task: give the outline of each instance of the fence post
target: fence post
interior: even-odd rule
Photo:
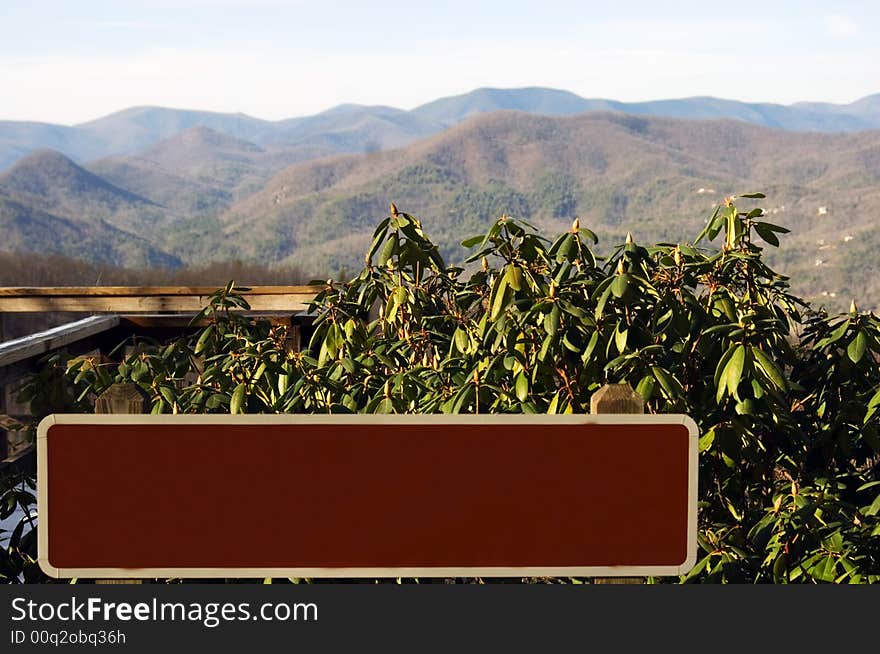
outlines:
[[[591,414],[644,414],[644,399],[633,390],[629,383],[621,384],[606,384],[591,396],[590,409]],[[594,584],[643,584],[646,580],[641,577],[595,577]]]
[[[131,383],[118,383],[112,385],[97,398],[95,404],[95,414],[140,414],[147,413],[149,406],[148,396],[135,384]],[[100,579],[95,581],[96,584],[139,584],[144,583],[139,579]]]

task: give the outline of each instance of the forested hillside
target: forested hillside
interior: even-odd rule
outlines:
[[[796,235],[784,256],[771,255],[769,260],[794,277],[794,287],[805,296],[840,309],[856,294],[870,307],[880,304],[880,288],[870,264],[875,244],[873,217],[880,208],[880,130],[838,134],[770,129],[738,120],[689,120],[649,117],[610,112],[550,117],[519,111],[480,113],[462,99],[447,109],[454,115],[477,114],[437,135],[394,149],[328,156],[343,139],[329,134],[359,108],[342,107],[323,118],[324,137],[308,144],[263,145],[206,127],[193,126],[129,156],[106,157],[80,165],[56,151],[43,150],[28,156],[0,175],[0,224],[5,236],[0,246],[3,251],[55,253],[113,265],[170,267],[236,259],[265,265],[292,264],[326,276],[357,266],[375,220],[392,201],[417,212],[445,255],[455,258],[458,233],[480,230],[503,213],[555,230],[577,216],[607,242],[619,242],[629,230],[648,240],[688,239],[700,228],[711,206],[729,195],[760,187],[768,194],[768,220],[793,229]],[[400,113],[386,108],[370,108],[385,121],[401,121]],[[548,112],[540,97],[525,107]]]

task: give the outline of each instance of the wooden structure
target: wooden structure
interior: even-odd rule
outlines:
[[[112,385],[95,400],[95,414],[143,414],[149,412],[149,400],[145,393],[136,384],[128,383],[120,383]],[[96,579],[95,584],[140,584],[143,580],[137,579]]]
[[[637,415],[644,414],[645,401],[628,383],[624,384],[609,384],[604,386],[592,395],[590,403],[590,414],[595,415],[624,414]],[[641,584],[645,582],[644,577],[595,577],[594,584]]]
[[[217,291],[216,287],[114,287],[10,287],[0,288],[0,314],[11,312],[72,312],[105,313],[196,312],[206,306],[211,295]],[[300,312],[307,310],[307,303],[315,296],[316,288],[309,286],[256,286],[243,293],[253,311],[282,312]]]
[[[117,287],[0,287],[0,467],[19,461],[31,453],[34,447],[10,426],[19,418],[29,415],[29,408],[15,401],[21,382],[37,369],[40,361],[51,352],[64,350],[73,356],[107,354],[132,335],[166,338],[200,328],[201,323],[192,324],[194,315],[208,304],[217,287]],[[307,336],[310,322],[306,309],[318,290],[313,286],[256,286],[240,292],[251,306],[249,314],[264,317],[277,324],[290,324],[295,348]],[[8,313],[70,313],[72,318],[87,316],[44,331],[7,341],[3,341],[3,315]]]

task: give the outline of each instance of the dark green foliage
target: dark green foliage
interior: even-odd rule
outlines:
[[[17,510],[23,511],[24,517],[7,533],[0,529],[0,583],[27,583],[45,581],[45,577],[37,564],[37,531],[35,527],[36,481],[34,475],[13,471],[5,470],[0,472],[0,519],[6,520]]]
[[[537,180],[533,194],[534,199],[532,204],[540,215],[548,215],[555,218],[564,218],[571,219],[578,213],[577,202],[577,182],[571,176],[551,174],[547,174],[542,176]]]
[[[349,281],[324,283],[314,300],[315,326],[307,351],[290,352],[283,328],[247,320],[230,310],[247,306],[231,284],[217,293],[203,313],[211,324],[195,336],[166,343],[143,343],[118,366],[73,362],[66,375],[81,399],[116,381],[134,381],[150,394],[154,412],[459,413],[586,413],[591,395],[604,384],[627,380],[645,398],[649,413],[687,413],[700,426],[699,561],[682,582],[817,582],[868,583],[880,580],[880,482],[877,478],[880,413],[880,318],[853,309],[835,317],[816,311],[789,291],[787,280],[766,266],[763,247],[776,245],[786,230],[765,221],[762,210],[741,211],[729,201],[715,211],[694,244],[640,245],[631,237],[601,257],[594,254],[595,236],[576,221],[570,230],[549,241],[524,222],[502,216],[485,234],[465,240],[475,272],[447,266],[415,217],[395,210],[376,227],[363,271]]]
[[[503,182],[496,180],[491,180],[480,187],[472,186],[466,186],[452,198],[449,210],[465,225],[484,225],[490,222],[492,218],[506,212],[512,212],[516,215],[531,215],[527,196],[515,190]]]

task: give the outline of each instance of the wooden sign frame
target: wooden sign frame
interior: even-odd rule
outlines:
[[[362,577],[525,577],[548,576],[673,576],[687,573],[697,561],[697,508],[698,430],[692,419],[683,415],[444,415],[309,415],[290,414],[236,415],[120,415],[58,414],[46,417],[39,425],[37,438],[38,498],[38,513],[40,520],[38,539],[39,564],[45,573],[54,578],[231,578],[289,577],[306,578],[335,577],[349,578]],[[372,450],[377,452],[375,461],[364,460],[364,465],[378,465],[384,481],[397,470],[406,470],[405,466],[391,465],[386,469],[381,469],[389,454],[397,455],[400,444],[404,444],[402,456],[412,466],[422,466],[434,484],[439,479],[450,479],[448,490],[452,496],[459,490],[455,483],[474,484],[474,505],[483,506],[483,517],[488,517],[490,523],[495,514],[485,506],[498,506],[500,511],[514,511],[520,508],[503,507],[503,493],[481,505],[480,494],[488,488],[490,493],[495,493],[498,487],[494,482],[492,486],[477,488],[481,473],[471,471],[469,458],[473,452],[476,465],[483,465],[486,476],[505,474],[509,477],[498,477],[498,482],[516,493],[523,489],[529,492],[521,496],[527,498],[543,493],[552,500],[552,492],[546,487],[559,484],[559,499],[569,502],[583,488],[606,482],[595,481],[607,465],[613,467],[623,479],[629,470],[641,470],[642,479],[624,481],[608,495],[596,496],[597,489],[589,490],[591,498],[601,497],[600,503],[609,502],[611,507],[623,493],[638,492],[649,502],[662,493],[663,471],[651,469],[651,461],[639,461],[640,451],[647,443],[655,458],[664,448],[656,441],[658,432],[664,432],[676,442],[675,466],[677,479],[666,481],[677,489],[674,501],[675,524],[681,524],[687,533],[675,535],[674,551],[682,555],[680,559],[636,564],[608,560],[607,553],[600,564],[577,564],[571,554],[552,554],[553,548],[573,547],[578,541],[603,543],[617,534],[613,528],[589,537],[575,530],[581,527],[572,526],[572,540],[568,541],[567,524],[578,525],[583,521],[579,508],[587,502],[565,509],[569,513],[551,519],[534,507],[524,511],[525,519],[534,521],[535,528],[511,532],[531,543],[522,547],[533,547],[535,552],[545,547],[552,555],[544,557],[558,560],[545,562],[540,554],[526,564],[496,565],[507,554],[475,556],[481,560],[492,560],[492,564],[461,564],[446,559],[443,552],[430,554],[433,558],[430,564],[411,563],[420,557],[418,549],[406,550],[399,563],[384,562],[380,565],[365,565],[358,557],[358,544],[352,539],[351,557],[358,560],[356,565],[350,565],[338,557],[334,562],[308,565],[249,564],[223,565],[190,561],[186,564],[162,565],[77,565],[74,557],[57,554],[58,542],[70,543],[82,539],[94,538],[91,530],[106,529],[106,524],[112,524],[112,514],[103,524],[99,518],[101,506],[79,507],[82,517],[81,533],[76,532],[80,523],[72,521],[74,502],[77,497],[96,497],[94,485],[100,484],[101,475],[127,483],[125,465],[139,465],[131,454],[115,458],[113,452],[97,455],[107,460],[88,470],[82,470],[88,452],[78,450],[77,442],[91,442],[94,454],[102,451],[100,443],[109,444],[110,450],[125,447],[129,439],[136,439],[140,445],[145,445],[145,429],[160,434],[174,433],[175,441],[182,449],[197,447],[196,438],[206,438],[206,430],[218,432],[218,446],[227,447],[234,435],[224,436],[227,431],[233,434],[250,434],[249,438],[258,438],[262,434],[285,447],[300,447],[300,443],[311,443],[315,447],[330,447],[321,456],[341,456],[352,447],[360,448],[357,455],[367,458]],[[610,447],[619,452],[619,460],[600,462],[591,460],[582,450],[570,456],[565,448],[594,446],[602,443],[607,452]],[[70,476],[74,466],[91,480],[80,484],[70,478],[65,482],[64,493],[52,486],[50,459],[54,461],[52,465]],[[480,532],[481,521],[461,522],[477,526],[475,539],[484,538],[484,542],[477,542],[475,547],[498,548],[503,539],[488,528]],[[466,540],[472,532],[462,526],[461,533],[449,543],[449,551],[469,558]],[[178,464],[167,456],[173,449],[161,448],[156,465],[163,470],[171,468],[179,475],[190,474],[172,467]],[[437,495],[427,488],[427,503],[434,502],[433,510],[440,506],[438,524],[459,524],[447,516],[444,508],[437,504]],[[535,536],[545,523],[554,526],[548,533],[556,534],[556,541],[548,543]],[[329,466],[327,474],[332,475],[337,470],[352,472],[354,463],[346,460]],[[377,560],[384,557],[381,548],[377,549],[378,536],[368,530],[361,532],[378,553]],[[438,465],[449,467],[449,477],[441,476],[431,467],[438,452],[443,454]],[[66,517],[66,526],[53,523],[52,501],[63,507],[58,514]],[[404,484],[423,479],[414,472],[399,472]],[[376,434],[390,434],[389,439],[399,432],[409,434],[406,440],[383,442],[384,437]],[[366,438],[373,438],[379,449],[366,448],[358,432],[367,432]],[[415,519],[416,529],[428,529],[425,533],[432,537],[429,530],[434,522]],[[408,444],[416,443],[429,459],[422,459],[420,454],[407,453]],[[439,450],[438,440],[448,439],[451,447],[459,447],[458,451]],[[532,459],[539,459],[534,472],[520,472],[518,468],[528,468]],[[300,474],[296,470],[312,470],[300,464],[289,469],[293,479]],[[404,529],[395,531],[398,539],[389,545],[392,550],[397,546],[401,534],[407,537],[408,532]],[[559,464],[564,470],[558,477],[545,468]],[[272,456],[256,448],[259,460],[271,462]],[[326,477],[310,471],[312,481],[320,485]],[[515,449],[511,452],[498,450],[498,445],[508,443]],[[246,441],[239,452],[246,459],[250,455]],[[643,533],[648,544],[639,546],[650,548],[651,539],[657,534]],[[418,440],[421,432],[434,434],[434,439]],[[385,488],[383,498],[395,498],[394,490]],[[480,434],[486,434],[485,448],[479,452],[474,443],[483,447]],[[299,436],[300,440],[286,440],[289,436],[279,436],[287,432]],[[458,510],[470,504],[458,496]],[[516,451],[520,443],[533,450],[527,452]],[[510,520],[497,527],[502,530],[517,521]],[[583,478],[571,480],[572,472],[579,474],[583,470]],[[182,463],[191,467],[196,461],[188,459]],[[628,525],[626,516],[620,516],[620,524]],[[328,484],[322,488],[332,493],[334,487]],[[114,428],[114,436],[108,439],[109,427]],[[210,450],[206,455],[209,461],[216,454]],[[624,506],[632,506],[635,500],[629,498]],[[57,438],[51,433],[57,425],[59,434]],[[556,509],[547,504],[547,511],[551,513]],[[595,435],[595,441],[588,443],[591,433]],[[397,508],[401,515],[410,510]],[[322,430],[330,435],[317,437]],[[108,473],[118,463],[119,470]],[[354,492],[352,502],[360,501]],[[636,488],[641,480],[646,487]],[[399,492],[406,493],[408,488],[402,487]],[[440,535],[449,536],[447,529]],[[145,451],[144,456],[149,457],[151,452]],[[325,518],[328,510],[319,515]],[[529,484],[540,484],[533,489]],[[572,462],[572,456],[581,458]],[[686,473],[687,480],[679,478]],[[206,561],[212,557],[206,552]],[[430,539],[419,542],[433,543]]]

